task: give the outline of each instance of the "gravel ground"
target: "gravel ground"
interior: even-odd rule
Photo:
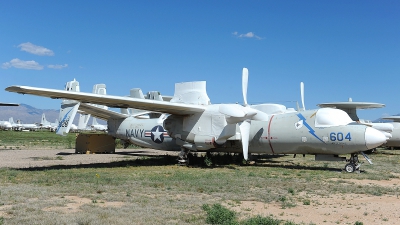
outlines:
[[[41,167],[45,167],[59,165],[77,165],[99,163],[105,163],[133,159],[140,156],[153,155],[166,155],[164,154],[173,155],[177,152],[169,152],[151,149],[116,149],[115,154],[75,154],[75,149],[49,149],[47,150],[0,150],[0,168],[18,168]]]
[[[355,224],[355,221],[361,221],[365,224],[400,224],[400,204],[398,196],[383,195],[381,196],[372,196],[360,194],[343,194],[324,196],[308,194],[307,198],[311,200],[311,205],[301,205],[291,208],[282,208],[281,203],[267,203],[255,201],[241,201],[240,207],[235,203],[226,205],[228,208],[246,214],[267,216],[273,214],[276,218],[307,224]],[[115,154],[76,154],[74,149],[43,149],[38,150],[0,150],[0,168],[15,168],[46,167],[60,165],[81,165],[97,163],[106,163],[134,159],[137,157],[149,155],[176,155],[178,152],[169,152],[150,149],[117,149]],[[400,179],[395,178],[381,181],[371,180],[346,179],[351,182],[355,185],[370,185],[378,188],[379,186],[388,187],[397,187],[400,183]],[[7,216],[6,211],[7,207],[14,207],[11,205],[0,206],[0,216]],[[81,203],[76,206],[78,208],[82,205],[84,201],[76,196],[70,198],[78,198],[76,201]],[[68,205],[68,211],[72,207]],[[90,204],[90,199],[86,201]]]

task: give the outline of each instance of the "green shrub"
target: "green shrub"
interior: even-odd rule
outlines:
[[[207,213],[206,222],[206,223],[211,224],[234,225],[239,223],[236,220],[236,213],[224,207],[220,204],[213,204],[211,207],[207,204],[203,204],[202,209]]]
[[[257,217],[253,217],[242,222],[241,224],[246,225],[278,225],[282,222],[280,220],[274,219],[271,217],[267,217],[255,216]]]

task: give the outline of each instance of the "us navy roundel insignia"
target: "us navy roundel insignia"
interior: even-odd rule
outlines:
[[[151,137],[152,141],[159,144],[163,142],[164,140],[164,133],[165,131],[162,126],[158,125],[158,126],[153,127],[151,131]]]

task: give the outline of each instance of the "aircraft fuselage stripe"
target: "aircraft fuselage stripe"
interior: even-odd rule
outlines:
[[[268,139],[269,145],[273,154],[275,154],[273,149],[271,141],[270,128],[272,120],[274,116],[275,115],[272,115],[269,122],[268,127]]]

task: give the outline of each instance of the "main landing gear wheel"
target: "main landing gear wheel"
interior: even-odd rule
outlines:
[[[188,155],[190,152],[190,150],[183,148],[181,148],[181,152],[178,154],[178,158],[177,160],[179,165],[183,165],[188,166],[189,164],[189,159]]]
[[[350,163],[349,163],[345,165],[345,168],[346,172],[351,173],[352,173],[356,170],[356,166],[354,164]]]

